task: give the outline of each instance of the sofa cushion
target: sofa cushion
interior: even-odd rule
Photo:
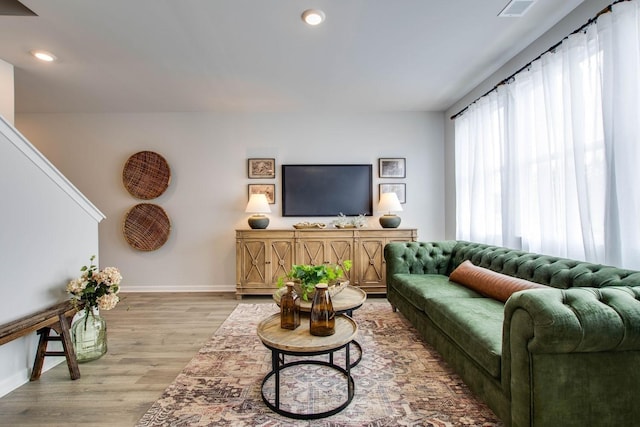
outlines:
[[[488,297],[504,302],[515,292],[523,290],[541,288],[548,288],[547,286],[506,275],[487,269],[473,265],[469,260],[462,262],[449,276],[450,280],[468,287]]]
[[[467,287],[456,283],[450,282],[448,276],[436,274],[395,274],[389,284],[401,295],[415,307],[421,311],[424,311],[424,300],[432,298],[452,297],[481,298],[480,294]]]
[[[504,304],[491,298],[439,298],[425,300],[425,312],[439,329],[446,335],[468,356],[472,359],[490,375],[495,378],[500,378],[501,370],[502,340],[502,329],[504,317]]]

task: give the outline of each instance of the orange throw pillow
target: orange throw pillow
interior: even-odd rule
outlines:
[[[495,272],[491,270],[476,266],[467,260],[462,263],[450,274],[449,279],[476,291],[485,296],[504,302],[515,292],[528,289],[547,288],[547,286]]]

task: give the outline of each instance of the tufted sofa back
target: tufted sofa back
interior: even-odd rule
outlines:
[[[392,274],[398,273],[409,274],[436,274],[449,275],[449,265],[453,249],[457,242],[455,241],[443,241],[441,242],[417,242],[395,243],[387,244],[384,248],[388,277]]]
[[[484,244],[461,241],[443,241],[441,242],[414,242],[389,244],[385,249],[385,256],[387,264],[387,273],[440,274],[448,275],[465,260],[471,261],[474,265],[519,278],[563,289],[575,287],[640,286],[640,272],[545,255],[537,254]]]

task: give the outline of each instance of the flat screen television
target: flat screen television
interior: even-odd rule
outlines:
[[[347,216],[356,216],[361,214],[372,215],[372,164],[319,164],[313,165],[303,164],[301,165],[282,165],[282,214],[286,217],[301,216],[336,216],[341,213]]]

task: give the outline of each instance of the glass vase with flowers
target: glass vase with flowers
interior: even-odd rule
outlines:
[[[99,314],[99,310],[112,310],[120,300],[118,293],[122,277],[118,269],[114,267],[107,267],[102,270],[98,270],[97,266],[93,264],[95,255],[90,258],[90,265],[81,267],[82,274],[79,278],[71,280],[67,286],[67,291],[79,311],[78,315],[71,327],[71,332],[74,348],[78,362],[85,362],[97,359],[107,352],[107,335],[106,322]]]

